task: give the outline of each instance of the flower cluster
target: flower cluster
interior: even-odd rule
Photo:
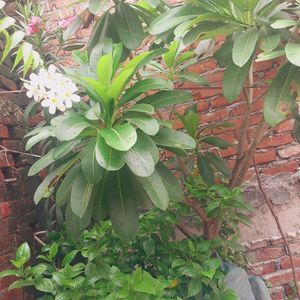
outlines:
[[[43,30],[45,29],[45,25],[42,18],[38,17],[39,16],[34,16],[29,20],[27,30],[27,35],[32,35],[38,33]]]
[[[41,102],[42,107],[49,107],[49,114],[53,114],[57,111],[55,110],[64,111],[68,108],[71,108],[73,102],[80,102],[80,97],[74,93],[78,92],[76,85],[68,78],[61,74],[57,68],[53,64],[47,69],[41,69],[38,74],[32,73],[29,78],[31,80],[25,82],[24,86],[27,90],[26,94],[29,98],[33,97],[36,102]]]
[[[59,21],[58,26],[62,29],[67,29],[65,28],[69,27],[76,17],[76,15],[71,15],[73,16],[70,16],[66,18]]]

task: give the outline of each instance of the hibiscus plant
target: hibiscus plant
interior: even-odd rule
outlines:
[[[34,201],[38,204],[42,198],[46,198],[55,193],[56,204],[65,210],[66,225],[69,232],[73,237],[94,220],[99,220],[109,215],[115,230],[126,240],[131,239],[137,231],[139,207],[151,207],[151,203],[163,210],[167,209],[170,201],[182,201],[183,192],[170,171],[160,162],[159,147],[173,151],[191,149],[195,148],[195,142],[189,135],[171,129],[169,123],[159,119],[154,111],[178,103],[190,101],[192,97],[190,93],[173,89],[172,82],[159,78],[146,78],[130,85],[134,76],[148,62],[166,52],[166,49],[159,49],[142,53],[121,66],[122,44],[114,44],[109,52],[100,57],[95,72],[91,70],[85,74],[81,71],[74,72],[67,78],[54,67],[50,67],[48,71],[42,70],[38,75],[31,75],[31,80],[27,82],[28,96],[34,96],[36,101],[41,101],[42,106],[49,107],[50,113],[55,113],[56,109],[66,112],[51,119],[50,124],[38,127],[29,133],[26,148],[28,150],[41,141],[47,139],[49,151],[30,168],[29,175],[35,175],[45,168],[49,170],[48,174],[35,192]],[[83,101],[75,94],[76,88],[71,79],[82,87],[81,94]],[[159,91],[153,94],[154,89]],[[151,96],[147,91],[152,91]]]

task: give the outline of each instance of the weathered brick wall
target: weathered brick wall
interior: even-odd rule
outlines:
[[[15,104],[16,98],[13,96],[7,97],[0,94],[0,271],[10,267],[9,260],[13,258],[16,248],[24,241],[33,242],[33,232],[30,224],[35,224],[36,208],[32,200],[32,194],[35,185],[30,178],[27,177],[27,173],[28,167],[32,162],[29,156],[18,153],[24,151],[23,146],[22,139],[25,134],[25,127],[23,121],[23,116],[19,107]],[[8,293],[7,288],[11,281],[11,279],[0,280],[0,300],[27,300],[31,298],[21,290],[16,290]],[[7,148],[16,152],[6,151]]]

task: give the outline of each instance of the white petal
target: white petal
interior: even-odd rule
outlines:
[[[56,106],[51,104],[49,107],[49,113],[51,114],[55,114],[56,110]]]
[[[81,99],[80,96],[79,96],[75,94],[73,95],[72,96],[72,101],[76,102],[80,102]]]
[[[49,99],[46,99],[42,101],[41,104],[43,107],[48,107],[52,104],[51,103]]]

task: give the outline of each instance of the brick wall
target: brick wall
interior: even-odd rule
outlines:
[[[27,176],[27,168],[32,162],[28,156],[18,153],[24,151],[23,146],[22,139],[25,134],[25,127],[23,123],[23,116],[19,107],[14,104],[16,97],[5,97],[0,94],[0,271],[10,267],[9,260],[13,258],[16,248],[24,241],[33,242],[33,233],[30,225],[35,223],[36,208],[32,200],[32,195],[35,185]],[[10,279],[0,280],[0,300],[27,300],[31,297],[21,290],[17,290],[10,292],[7,291],[7,287],[10,283]],[[5,149],[16,151],[15,153],[6,151]]]
[[[297,257],[297,266],[300,267],[300,223],[299,219],[300,213],[299,201],[300,195],[300,187],[298,169],[300,162],[300,146],[294,140],[292,136],[293,121],[286,121],[275,130],[274,134],[260,143],[256,158],[260,172],[263,176],[263,182],[266,187],[277,212],[283,224],[284,231],[288,233],[295,253]],[[253,167],[250,167],[248,175],[249,183],[245,186],[246,196],[256,209],[251,218],[253,224],[252,228],[241,226],[242,236],[242,242],[245,243],[250,261],[249,270],[254,274],[261,275],[269,282],[274,299],[286,299],[291,292],[290,283],[292,278],[289,260],[273,219],[255,184]],[[31,230],[28,226],[33,219],[33,206],[28,191],[24,167],[29,163],[27,157],[17,154],[5,154],[0,153],[0,234],[8,238],[0,239],[0,270],[5,267],[8,260],[16,245],[20,243],[22,237],[25,241],[31,235]],[[236,144],[245,108],[245,101],[242,95],[233,103],[229,105],[222,93],[223,70],[217,67],[215,60],[208,59],[190,68],[190,71],[204,75],[211,83],[211,87],[205,88],[200,88],[196,85],[186,84],[179,87],[191,91],[198,106],[198,110],[203,124],[218,121],[229,121],[236,125],[230,129],[214,131],[216,135]],[[255,100],[250,120],[251,126],[249,133],[250,139],[260,119],[263,102],[262,96],[265,91],[268,80],[273,79],[280,64],[278,60],[256,63],[254,67],[255,74],[254,78],[256,83],[261,83],[260,87],[254,89]],[[0,143],[16,149],[20,149],[20,138],[23,133],[17,126],[14,114],[10,115],[11,119],[1,117],[2,108],[0,110]],[[69,4],[72,0],[47,0],[45,6],[46,13],[55,27],[59,19],[81,11],[85,7],[80,5],[66,9],[65,5]],[[230,166],[234,167],[236,150],[233,146],[229,150],[219,151],[220,155],[227,159]],[[76,37],[86,40],[91,29],[85,29],[76,33]],[[69,52],[60,52],[66,63],[70,63]],[[0,299],[23,299],[16,296],[4,298],[4,294],[0,292]],[[177,120],[173,127],[180,129],[183,125]],[[6,286],[6,282],[0,282],[0,290]],[[179,112],[183,112],[184,106],[177,108]],[[217,41],[222,43],[222,37]],[[55,47],[55,41],[51,45]]]

